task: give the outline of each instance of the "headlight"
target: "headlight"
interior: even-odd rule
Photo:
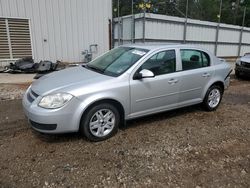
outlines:
[[[236,62],[237,65],[241,65],[241,60],[239,59],[237,59]]]
[[[39,103],[39,106],[45,108],[50,109],[54,109],[59,108],[63,106],[74,97],[70,94],[66,93],[56,93],[58,94],[54,94],[48,95],[43,97]]]

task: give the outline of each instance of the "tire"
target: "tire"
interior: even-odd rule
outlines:
[[[240,72],[236,70],[235,69],[235,74],[236,78],[240,78]]]
[[[209,111],[213,111],[217,109],[221,101],[223,94],[223,90],[220,86],[216,85],[212,85],[208,90],[203,101],[203,105],[205,109],[205,110]]]
[[[118,130],[118,129],[120,122],[121,117],[119,112],[115,106],[111,104],[107,103],[102,103],[104,104],[99,104],[92,107],[85,113],[84,113],[79,130],[81,134],[83,134],[88,140],[96,142],[105,140],[113,136]],[[105,119],[105,115],[107,116]]]

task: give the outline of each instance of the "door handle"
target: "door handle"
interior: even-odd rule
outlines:
[[[206,73],[202,74],[202,77],[210,77],[210,74],[209,73]]]
[[[170,84],[174,84],[178,82],[180,80],[175,79],[171,79],[167,82]]]

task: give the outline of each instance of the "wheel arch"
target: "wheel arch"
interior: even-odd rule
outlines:
[[[217,81],[213,83],[210,87],[214,85],[216,85],[220,87],[221,87],[222,91],[223,94],[225,87],[223,82],[221,81]]]
[[[107,103],[111,104],[116,107],[121,117],[119,118],[121,118],[121,122],[120,122],[122,126],[125,124],[125,111],[123,105],[118,101],[114,99],[106,98],[102,99],[101,99],[94,101],[87,106],[82,112],[79,124],[79,128],[78,128],[79,130],[82,121],[84,117],[88,111],[89,110],[93,107],[99,104]]]
[[[220,80],[214,80],[210,82],[205,89],[202,96],[203,97],[203,101],[209,88],[214,85],[217,85],[222,88],[222,95],[224,93],[225,85],[224,87],[224,82]]]

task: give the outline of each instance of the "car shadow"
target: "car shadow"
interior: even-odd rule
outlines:
[[[234,74],[233,78],[238,80],[241,81],[250,81],[250,75],[241,75],[240,77],[236,77]]]
[[[69,133],[55,134],[51,134],[41,133],[34,130],[32,130],[32,132],[36,137],[37,138],[42,141],[50,143],[60,143],[72,141],[76,141],[82,139],[86,140],[87,141],[82,135],[81,137],[81,134],[77,132],[73,133]]]
[[[123,126],[119,127],[120,130],[125,131],[128,129],[136,127],[145,126],[150,126],[146,124],[151,124],[152,122],[156,122],[173,118],[186,114],[202,111],[203,111],[201,105],[193,105],[195,106],[191,106],[178,109],[164,112],[146,116],[139,118],[134,119],[132,120],[128,120]],[[32,131],[36,136],[39,140],[49,143],[60,143],[72,141],[77,141],[81,140],[85,142],[89,142],[87,139],[78,132],[76,133],[55,134],[50,134],[40,133],[36,131]]]
[[[120,129],[124,130],[139,126],[142,126],[156,122],[162,121],[163,120],[167,120],[187,114],[202,111],[204,111],[200,104],[196,105],[181,108],[163,112],[150,115],[138,118],[132,120],[128,120],[124,126],[120,127]]]

